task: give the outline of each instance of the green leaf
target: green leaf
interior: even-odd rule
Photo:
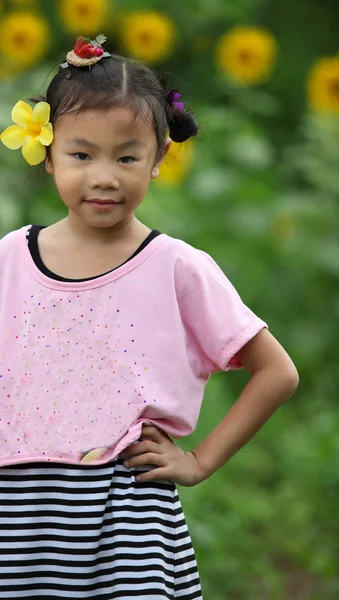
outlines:
[[[100,46],[106,42],[107,38],[108,37],[102,34],[99,34],[96,38],[94,44],[95,42]]]

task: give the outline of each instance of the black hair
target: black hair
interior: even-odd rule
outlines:
[[[196,120],[191,110],[187,109],[180,110],[173,101],[173,93],[166,95],[166,76],[156,74],[147,66],[137,60],[114,54],[102,59],[94,65],[77,67],[67,62],[67,66],[61,66],[48,87],[45,100],[50,104],[51,110],[50,120],[53,125],[58,117],[73,110],[80,111],[92,109],[112,108],[116,106],[125,106],[131,109],[135,116],[140,115],[145,118],[152,114],[152,123],[157,141],[156,161],[161,159],[164,151],[167,129],[171,139],[176,142],[184,142],[189,138],[198,134],[199,128]]]

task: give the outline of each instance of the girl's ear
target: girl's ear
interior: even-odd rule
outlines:
[[[160,170],[160,166],[167,153],[168,152],[172,142],[173,141],[169,138],[167,138],[165,146],[163,155],[161,159],[153,168],[151,174],[151,179],[155,179],[159,176]]]
[[[48,173],[52,175],[54,172],[52,163],[50,158],[48,157],[46,157],[45,162],[45,169],[47,172]]]

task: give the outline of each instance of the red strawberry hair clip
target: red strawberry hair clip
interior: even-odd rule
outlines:
[[[66,54],[66,62],[59,65],[63,68],[67,68],[69,64],[79,67],[86,66],[90,66],[101,60],[102,58],[111,56],[111,54],[103,51],[102,45],[107,39],[107,37],[101,34],[93,40],[80,36],[75,41],[74,49]]]

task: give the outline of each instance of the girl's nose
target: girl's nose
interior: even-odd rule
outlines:
[[[104,189],[111,189],[118,190],[120,186],[119,181],[112,171],[109,169],[101,169],[103,170],[96,169],[91,178],[91,188],[93,189],[97,188]]]

